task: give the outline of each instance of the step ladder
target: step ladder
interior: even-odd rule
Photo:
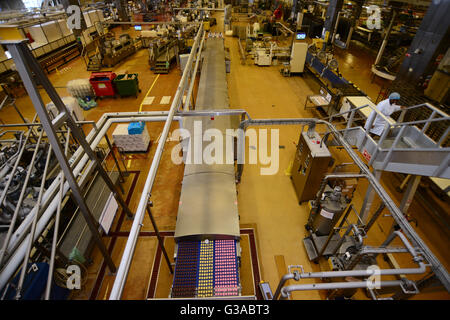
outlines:
[[[366,105],[331,116],[330,120],[334,117],[348,115],[346,127],[339,131],[349,144],[356,147],[375,170],[395,172],[420,176],[426,176],[450,179],[450,141],[449,137],[450,129],[450,116],[427,102],[419,105],[409,107],[403,110],[397,122],[387,117],[370,105]],[[374,140],[363,127],[356,124],[353,120],[360,109],[371,107],[385,120],[385,127],[382,135],[378,141]],[[403,121],[410,112],[423,115],[422,119],[415,117],[415,121]],[[329,141],[328,145],[337,146],[336,141]]]
[[[100,71],[102,67],[102,64],[101,59],[98,55],[94,55],[90,57],[89,58],[89,63],[88,61],[87,71]]]

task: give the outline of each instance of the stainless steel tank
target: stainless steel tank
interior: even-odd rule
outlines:
[[[327,186],[323,194],[320,202],[319,209],[313,218],[312,227],[312,231],[318,236],[328,235],[331,232],[345,210],[347,206],[347,202],[341,191],[341,187],[338,186],[333,189]]]

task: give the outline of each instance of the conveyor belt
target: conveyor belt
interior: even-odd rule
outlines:
[[[240,296],[237,241],[240,237],[239,219],[237,205],[234,163],[226,164],[226,153],[234,150],[223,150],[224,162],[211,164],[203,163],[185,163],[185,169],[181,192],[175,232],[174,236],[178,247],[177,252],[174,279],[171,292],[171,298],[202,298],[232,296]],[[225,64],[225,56],[223,39],[211,38],[206,40],[202,69],[196,101],[195,110],[229,109]],[[191,132],[191,139],[197,134],[202,137],[205,130],[212,129],[219,130],[225,138],[226,130],[231,128],[232,119],[228,116],[221,116],[214,119],[203,117],[185,117],[183,121],[183,127]],[[193,129],[201,123],[202,132],[197,133]],[[192,153],[197,142],[193,142],[190,147]],[[209,143],[203,143],[202,154],[205,147]]]
[[[178,211],[175,233],[175,240],[185,239],[194,240],[201,240],[207,237],[211,239],[218,238],[238,239],[240,236],[235,179],[234,164],[206,164],[186,163],[180,198],[180,205]],[[195,110],[229,109],[225,63],[225,56],[223,39],[209,38],[206,42],[202,69],[196,101]],[[229,116],[221,116],[213,119],[202,117],[185,117],[183,121],[183,127],[191,132],[191,140],[194,135],[194,123],[201,124],[203,132],[208,129],[218,129],[225,137],[226,129],[231,128],[231,120]],[[202,151],[209,144],[204,141]],[[191,143],[192,152],[196,143]],[[231,150],[224,150],[224,163],[225,163],[225,152]]]

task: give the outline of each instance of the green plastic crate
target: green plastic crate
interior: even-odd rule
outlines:
[[[138,74],[119,74],[113,81],[115,86],[118,93],[121,97],[130,96],[134,96],[137,98],[138,93],[142,91],[139,89]]]

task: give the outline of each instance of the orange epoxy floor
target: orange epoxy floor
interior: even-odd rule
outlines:
[[[260,175],[261,165],[246,165],[241,182],[238,186],[238,202],[241,226],[255,225],[261,280],[268,281],[274,291],[282,274],[286,274],[288,265],[303,265],[305,271],[320,271],[319,265],[309,262],[302,241],[306,234],[304,227],[309,213],[307,203],[299,206],[290,179],[285,173],[293,157],[299,133],[300,126],[279,127],[280,146],[278,174],[267,176]],[[302,77],[283,78],[279,72],[280,66],[258,67],[248,60],[246,65],[240,65],[239,50],[236,38],[225,37],[225,44],[231,51],[231,73],[227,74],[230,104],[231,108],[245,109],[254,118],[317,117],[303,108],[306,95],[314,93]],[[141,91],[138,98],[110,99],[98,100],[98,107],[84,112],[85,119],[97,121],[104,112],[138,111],[141,103],[154,82],[153,88],[147,95],[156,97],[153,104],[143,106],[143,111],[158,110],[168,110],[170,105],[159,105],[162,96],[173,96],[180,79],[180,70],[175,66],[169,74],[160,76],[155,83],[156,75],[149,71],[147,50],[142,50],[111,70],[120,73],[126,70],[130,73],[138,73]],[[183,171],[183,166],[175,166],[170,159],[170,151],[174,143],[169,141],[165,149],[152,194],[154,216],[161,231],[174,231]],[[145,299],[147,292],[157,246],[156,238],[141,237],[138,242],[127,283],[124,290],[122,299]],[[129,197],[129,206],[132,211],[136,210],[148,170],[164,123],[147,124],[153,145],[146,154],[127,155],[125,161],[130,174],[125,183],[125,189],[130,190],[134,182],[133,192]],[[358,46],[352,43],[351,50],[337,53],[341,71],[347,79],[351,79],[375,101],[382,81],[370,82],[370,66],[372,58],[359,51]],[[449,239],[418,201],[414,199],[409,212],[420,222],[416,230],[448,270],[450,259],[447,243]],[[102,257],[98,250],[93,250],[93,263],[89,269],[89,276],[84,289],[73,295],[72,299],[107,299],[115,277],[105,270],[105,276],[93,298],[92,291],[95,280],[101,270]],[[61,96],[69,95],[65,87],[68,80],[90,76],[82,59],[77,59],[57,73],[52,73],[49,77]],[[390,218],[380,218],[369,234],[374,244],[384,240],[390,228]],[[391,173],[384,173],[382,181],[386,189],[398,205],[402,195],[393,189],[399,184],[392,179]],[[25,96],[17,99],[16,104],[30,121],[35,113],[29,97]],[[126,241],[125,237],[118,237],[111,252],[117,266]],[[294,299],[321,299],[325,297],[325,292],[306,291],[292,294]],[[0,113],[0,118],[6,123],[21,122],[11,107],[5,107]],[[362,182],[357,189],[354,200],[356,207],[361,206],[368,183]],[[441,292],[419,296],[423,298],[450,298],[448,294]],[[129,232],[132,221],[124,219],[118,232]],[[332,154],[342,162],[346,162],[349,157],[334,149]],[[142,231],[153,231],[150,219],[146,215]],[[173,249],[173,241],[166,237],[165,242],[169,251]],[[413,265],[406,257],[400,261],[402,266]],[[221,15],[217,14],[218,27],[223,25]],[[111,245],[111,237],[104,237],[105,245]],[[157,291],[164,295],[169,291],[161,287]],[[364,293],[358,293],[357,297],[365,299]],[[43,93],[44,103],[50,99]],[[114,126],[107,132],[111,137]],[[167,268],[162,260],[160,268]],[[116,230],[117,218],[112,228]],[[172,130],[179,124],[173,123]],[[169,276],[167,287],[171,285]],[[268,130],[277,128],[267,126]],[[326,267],[326,263],[321,263],[322,267]],[[305,280],[301,283],[314,282]],[[377,208],[374,204],[372,212]]]

